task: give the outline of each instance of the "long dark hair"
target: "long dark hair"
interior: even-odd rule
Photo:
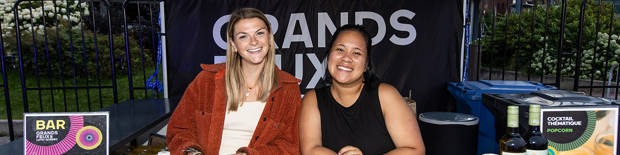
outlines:
[[[373,86],[379,82],[379,78],[375,75],[374,66],[371,59],[372,53],[372,44],[370,35],[363,26],[359,25],[348,24],[342,26],[337,29],[328,45],[329,45],[325,53],[326,54],[324,60],[325,64],[324,69],[324,74],[323,81],[320,83],[324,86],[330,86],[332,83],[332,78],[328,70],[328,66],[327,61],[332,50],[334,41],[338,38],[341,32],[348,31],[355,31],[361,33],[365,41],[366,45],[367,52],[366,57],[366,69],[364,73],[363,72],[364,83],[369,86]]]

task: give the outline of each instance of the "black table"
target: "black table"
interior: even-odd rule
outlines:
[[[101,111],[109,111],[110,116],[109,119],[109,148],[110,153],[115,150],[129,143],[133,145],[137,145],[136,138],[141,135],[154,132],[167,124],[168,118],[170,117],[171,113],[170,105],[167,99],[155,99],[151,100],[131,100],[110,106],[110,107],[102,109]],[[21,155],[24,151],[24,142],[22,137],[12,142],[1,146],[0,147],[0,154],[10,154]]]

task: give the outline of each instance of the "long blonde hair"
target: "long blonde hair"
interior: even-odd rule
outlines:
[[[246,82],[243,75],[241,65],[241,57],[238,52],[234,51],[232,43],[233,39],[234,27],[237,22],[243,19],[256,18],[261,19],[267,27],[269,39],[269,48],[265,57],[263,68],[259,76],[259,80],[257,83],[258,93],[257,97],[259,101],[266,101],[271,90],[276,84],[277,79],[275,67],[275,46],[271,26],[268,20],[260,10],[253,8],[241,8],[233,12],[228,23],[227,32],[226,66],[225,78],[226,84],[227,106],[229,111],[236,111],[240,105],[245,99],[246,96],[244,95],[247,91],[246,86]]]

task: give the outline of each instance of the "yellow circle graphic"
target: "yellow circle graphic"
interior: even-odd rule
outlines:
[[[550,146],[548,146],[548,154],[551,155],[557,155],[558,153],[558,152],[554,147]]]
[[[97,148],[101,143],[103,139],[103,137],[101,131],[97,128],[93,126],[85,126],[78,131],[75,139],[77,144],[82,148],[86,150],[91,150]]]

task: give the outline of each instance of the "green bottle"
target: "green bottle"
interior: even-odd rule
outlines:
[[[525,139],[527,142],[527,149],[526,154],[529,155],[548,155],[547,149],[548,147],[548,141],[544,136],[540,130],[540,105],[530,105],[529,108],[529,122],[528,120],[529,129],[527,133],[525,135]]]
[[[524,140],[519,133],[519,129],[518,112],[519,114],[518,106],[508,106],[507,113],[507,131],[505,135],[501,138],[499,142],[500,148],[500,155],[526,155],[526,146],[528,144]]]

